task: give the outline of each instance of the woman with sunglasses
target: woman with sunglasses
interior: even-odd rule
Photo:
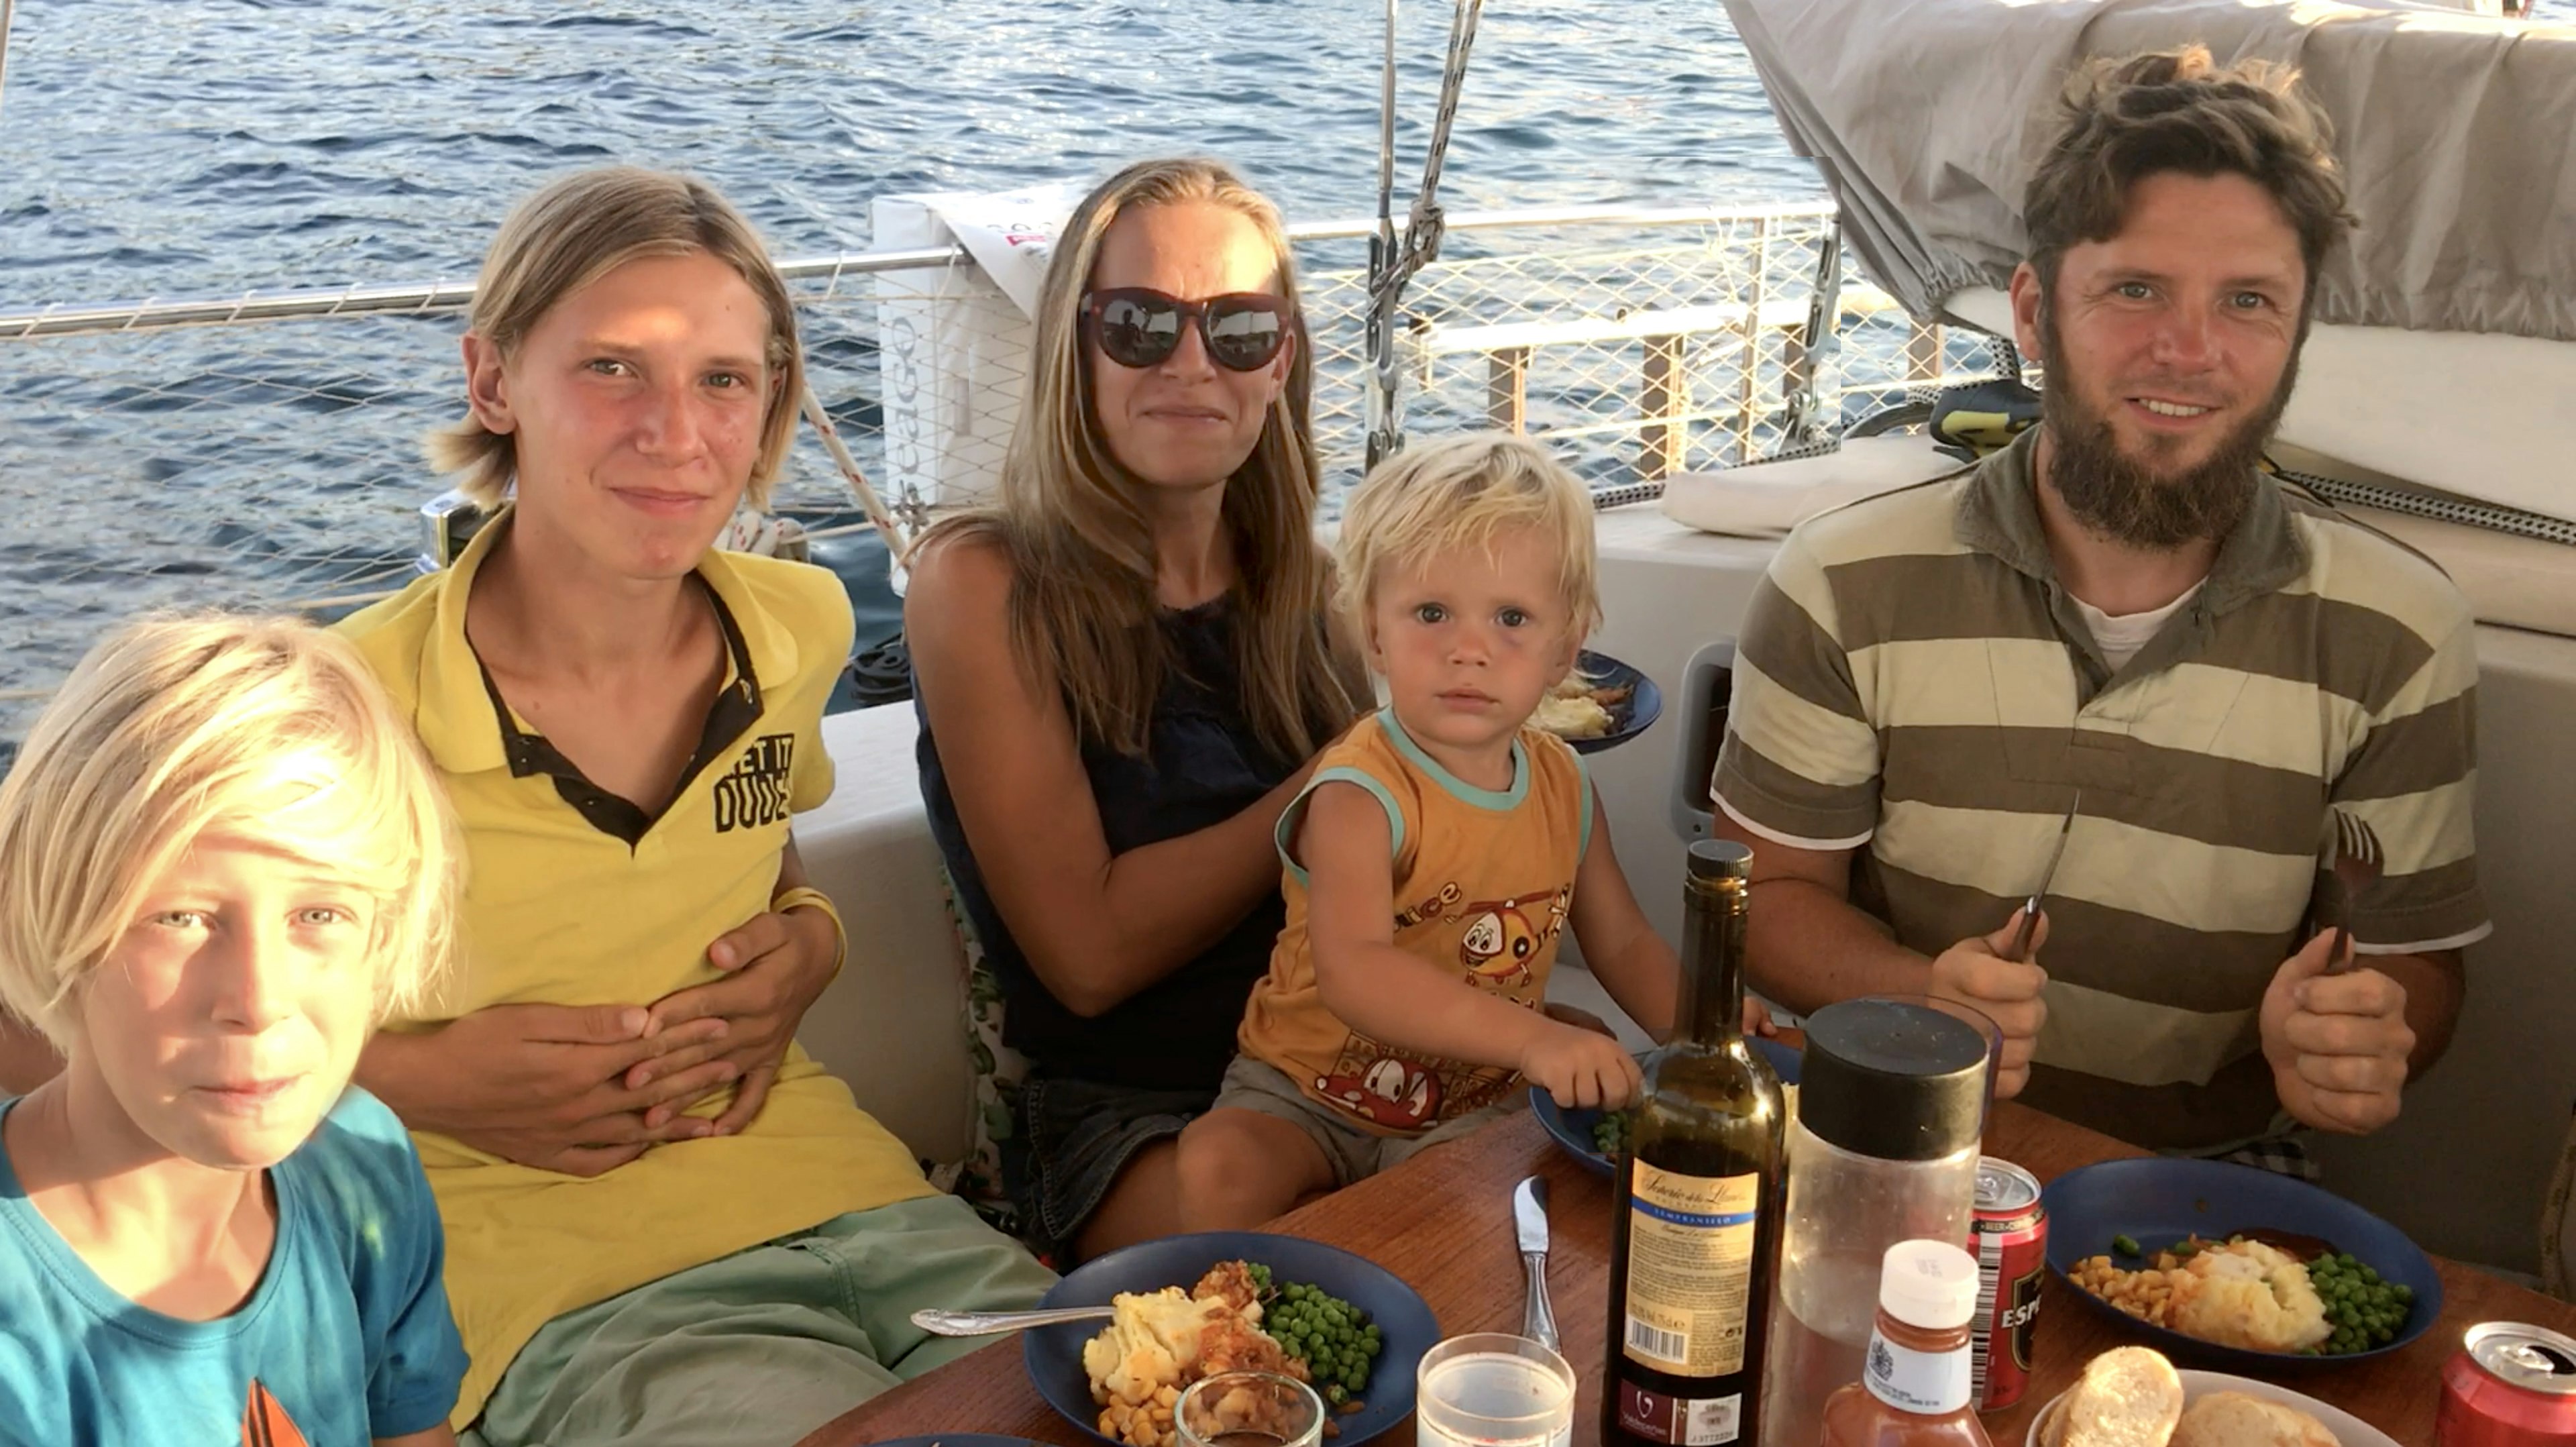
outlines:
[[[1002,1165],[1026,1233],[1064,1263],[1177,1229],[1173,1140],[1218,1090],[1246,998],[1283,923],[1272,831],[1315,752],[1352,722],[1368,698],[1364,672],[1328,629],[1329,562],[1312,537],[1319,476],[1308,423],[1311,368],[1298,311],[1293,262],[1275,208],[1220,164],[1191,159],[1133,164],[1088,195],[1058,241],[1040,298],[1031,385],[1003,471],[1000,507],[937,527],[917,550],[905,615],[922,726],[917,755],[933,834],[1004,997],[1004,1040],[1031,1062]]]

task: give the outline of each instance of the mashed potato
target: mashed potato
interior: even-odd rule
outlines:
[[[1224,1300],[1193,1298],[1177,1286],[1146,1294],[1118,1294],[1113,1301],[1115,1315],[1110,1325],[1084,1346],[1083,1363],[1091,1381],[1094,1400],[1104,1408],[1098,1429],[1105,1435],[1143,1447],[1158,1447],[1172,1428],[1171,1412],[1189,1369],[1196,1365],[1204,1332],[1210,1321],[1233,1310]]]
[[[2134,1317],[2217,1344],[2264,1351],[2297,1353],[2324,1343],[2332,1333],[2322,1300],[2300,1262],[2265,1243],[2243,1240],[2208,1246],[2184,1260],[2163,1252],[2148,1270],[2122,1271],[2106,1256],[2093,1257],[2077,1266],[2075,1283]]]
[[[1613,717],[1604,706],[1589,696],[1578,695],[1570,697],[1552,696],[1541,701],[1532,718],[1532,723],[1541,729],[1569,739],[1602,737],[1611,731]]]
[[[2198,1252],[2183,1266],[2173,1291],[2173,1327],[2195,1337],[2227,1345],[2279,1352],[2298,1352],[2323,1343],[2331,1334],[2323,1303],[2302,1264],[2267,1244],[2237,1240],[2226,1247]]]
[[[1261,1329],[1262,1310],[1242,1262],[1225,1262],[1210,1271],[1190,1292],[1176,1286],[1149,1293],[1121,1293],[1114,1297],[1112,1323],[1084,1346],[1083,1362],[1095,1400],[1102,1408],[1097,1428],[1101,1434],[1136,1447],[1175,1447],[1178,1438],[1173,1415],[1181,1392],[1204,1376],[1234,1370],[1265,1371],[1307,1380],[1307,1370]]]

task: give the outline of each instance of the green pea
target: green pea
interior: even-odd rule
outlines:
[[[1337,1406],[1347,1401],[1348,1393],[1342,1385],[1336,1383],[1326,1387],[1323,1394],[1326,1400],[1330,1403]]]

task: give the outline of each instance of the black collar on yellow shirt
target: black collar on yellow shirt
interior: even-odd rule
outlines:
[[[559,795],[597,830],[635,846],[658,819],[637,804],[594,783],[543,736],[522,730],[478,654],[476,663],[496,713],[506,760],[515,778],[541,774],[551,778]],[[723,598],[694,573],[691,578],[711,605],[731,661],[733,677],[711,704],[700,738],[672,798],[676,801],[708,764],[714,761],[751,729],[763,712],[761,690],[745,636]]]

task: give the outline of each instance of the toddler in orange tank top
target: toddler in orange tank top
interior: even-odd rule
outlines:
[[[1591,500],[1582,485],[1534,442],[1481,434],[1422,444],[1379,467],[1348,498],[1341,529],[1338,600],[1383,684],[1388,705],[1327,748],[1277,829],[1288,915],[1266,977],[1255,985],[1216,1107],[1184,1132],[1177,1162],[1184,1229],[1248,1228],[1311,1194],[1358,1181],[1432,1144],[1471,1131],[1514,1104],[1526,1080],[1570,1107],[1629,1105],[1640,1090],[1639,1066],[1612,1037],[1548,1013],[1544,995],[1560,937],[1569,927],[1611,999],[1658,1040],[1669,1031],[1679,978],[1675,954],[1645,920],[1619,868],[1587,776],[1568,745],[1528,723],[1547,691],[1567,675],[1598,616]]]

